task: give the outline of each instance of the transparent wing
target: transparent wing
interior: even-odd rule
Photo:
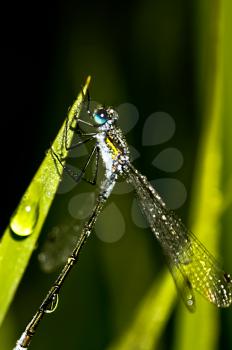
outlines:
[[[178,291],[189,311],[194,312],[195,310],[195,298],[193,289],[192,285],[187,276],[181,270],[178,265],[173,265],[169,259],[167,259],[169,268],[171,272]]]
[[[65,263],[74,248],[75,247],[83,226],[83,221],[89,217],[93,211],[95,202],[95,192],[83,192],[75,195],[69,200],[68,209],[69,214],[62,223],[60,223],[53,227],[51,231],[47,235],[46,239],[38,256],[39,262],[42,270],[49,273],[56,269]]]
[[[189,310],[194,311],[195,305],[194,290],[219,307],[228,307],[232,302],[232,280],[230,276],[223,271],[218,263],[194,235],[186,228],[182,222],[173,212],[166,208],[166,206],[159,195],[144,176],[143,176],[131,165],[131,171],[129,172],[128,181],[134,186],[142,211],[146,217],[153,232],[160,243],[167,258],[167,261],[177,287],[185,303]]]
[[[52,272],[64,264],[67,260],[71,252],[74,248],[76,244],[79,231],[80,231],[79,227],[73,223],[73,226],[63,224],[54,227],[48,234],[47,238],[44,243],[40,252],[38,255],[38,260],[41,268],[44,272],[48,273]]]

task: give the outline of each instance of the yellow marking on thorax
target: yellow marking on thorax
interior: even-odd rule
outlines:
[[[112,158],[115,159],[117,155],[121,153],[121,151],[114,146],[114,145],[109,138],[106,138],[106,143],[109,148],[112,152],[113,154]]]

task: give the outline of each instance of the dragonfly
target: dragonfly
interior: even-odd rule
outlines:
[[[88,100],[86,111],[90,121],[75,117],[77,122],[75,131],[81,140],[68,147],[67,142],[67,132],[73,123],[67,119],[63,138],[64,146],[68,151],[90,142],[94,142],[85,164],[80,171],[76,172],[65,163],[62,154],[57,154],[51,147],[51,154],[56,165],[61,166],[77,184],[83,179],[95,186],[98,174],[99,161],[100,157],[104,167],[104,174],[94,208],[84,225],[78,240],[66,263],[33,317],[26,327],[13,350],[24,350],[28,348],[40,322],[45,314],[53,312],[57,307],[59,294],[65,280],[77,262],[80,252],[94,228],[97,219],[118,180],[123,178],[133,187],[141,209],[155,237],[160,244],[167,261],[168,266],[180,295],[188,310],[192,312],[196,309],[195,290],[210,302],[221,308],[229,307],[232,302],[232,279],[230,275],[224,272],[220,265],[191,231],[187,228],[179,217],[171,210],[167,206],[157,191],[149,182],[146,176],[142,175],[134,166],[131,161],[129,149],[123,133],[118,124],[119,115],[114,108],[101,105],[96,106],[92,112],[90,108],[90,98],[88,92],[87,96]],[[92,180],[86,177],[86,170],[94,160],[95,164]],[[91,133],[83,130],[84,126],[90,127]]]

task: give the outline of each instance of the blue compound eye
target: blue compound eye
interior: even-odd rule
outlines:
[[[98,109],[96,112],[95,111],[93,115],[94,121],[97,123],[95,124],[101,125],[105,124],[109,118],[107,111],[105,109],[101,108],[102,109]]]

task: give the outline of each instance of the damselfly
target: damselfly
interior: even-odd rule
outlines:
[[[194,289],[209,301],[219,307],[228,307],[232,302],[232,280],[230,275],[225,273],[214,258],[173,212],[169,210],[158,193],[147,180],[131,163],[128,146],[122,131],[117,124],[119,116],[115,109],[109,107],[97,106],[92,113],[90,109],[90,101],[88,96],[87,113],[91,121],[78,119],[76,131],[77,135],[81,136],[81,140],[68,148],[66,140],[67,131],[71,126],[73,121],[67,120],[64,135],[64,146],[69,150],[78,147],[84,143],[94,141],[94,145],[82,170],[77,174],[64,163],[62,157],[51,149],[51,153],[58,169],[60,165],[77,183],[83,178],[95,185],[97,179],[99,158],[101,156],[104,167],[104,176],[95,206],[89,218],[83,228],[79,239],[61,272],[17,343],[15,350],[27,349],[36,330],[38,325],[45,313],[53,312],[57,306],[59,292],[66,278],[78,259],[81,250],[94,227],[96,220],[119,178],[124,177],[127,182],[133,186],[142,211],[148,222],[151,229],[162,248],[176,285],[185,304],[190,311],[195,311],[195,304]],[[86,171],[95,158],[95,168],[92,181],[85,178]],[[91,132],[82,131],[84,126],[91,128]]]

